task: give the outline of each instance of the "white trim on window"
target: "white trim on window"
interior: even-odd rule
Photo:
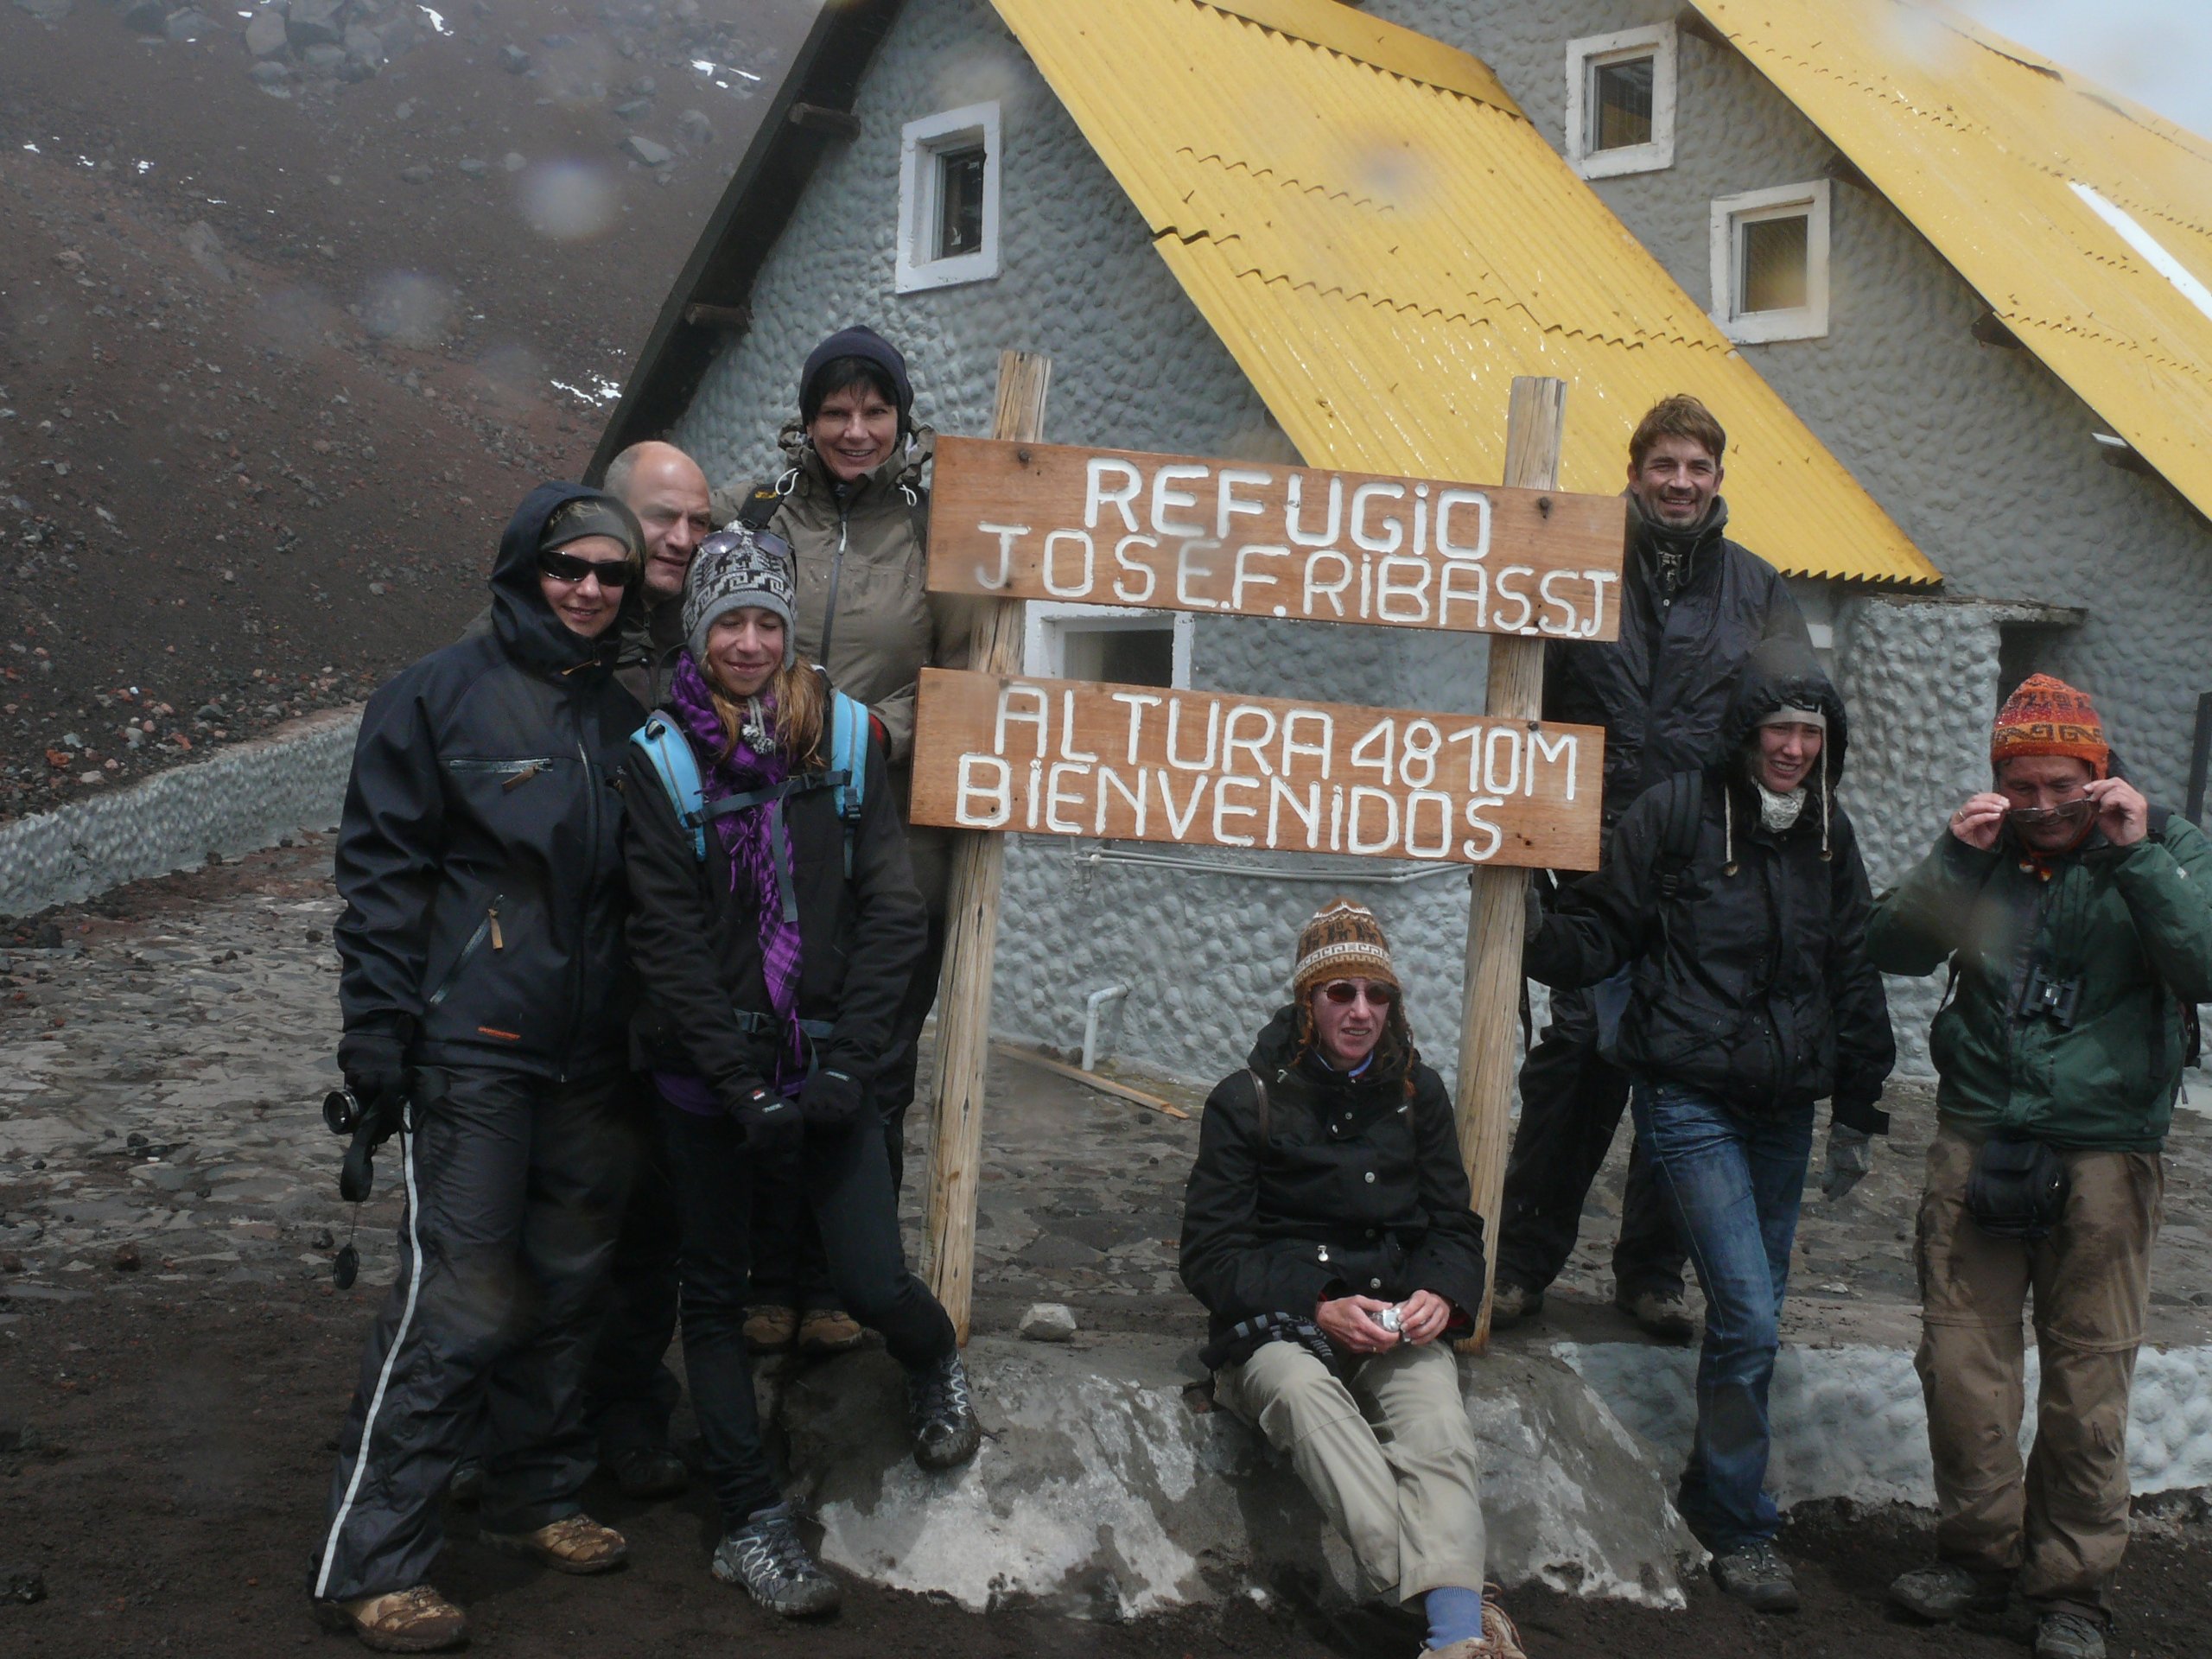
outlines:
[[[1146,608],[1031,601],[1025,607],[1024,672],[1041,677],[1066,678],[1066,641],[1070,633],[1125,631],[1173,632],[1171,689],[1189,689],[1195,615]]]
[[[1567,111],[1565,126],[1565,154],[1572,167],[1585,179],[1592,179],[1666,168],[1674,164],[1677,77],[1676,33],[1673,23],[1662,23],[1571,41],[1567,46]],[[1589,96],[1593,69],[1606,64],[1649,56],[1653,63],[1653,96],[1650,141],[1641,144],[1597,149],[1589,127],[1595,111]]]
[[[1826,337],[1829,330],[1830,181],[1823,179],[1717,198],[1711,203],[1710,252],[1713,303],[1710,315],[1728,338],[1743,344]],[[1744,227],[1759,221],[1800,216],[1807,220],[1806,303],[1801,307],[1751,312],[1739,310],[1737,276],[1741,268]]]
[[[902,130],[899,203],[895,278],[896,292],[905,294],[995,278],[1000,275],[1000,184],[1001,174],[1001,105],[995,101],[945,111],[906,124]],[[984,151],[981,246],[973,251],[945,257],[939,253],[941,157],[980,145]]]

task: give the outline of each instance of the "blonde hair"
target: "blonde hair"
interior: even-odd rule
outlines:
[[[804,656],[795,654],[791,662],[776,672],[760,694],[773,706],[773,726],[778,746],[793,772],[817,766],[828,696],[826,675]],[[703,674],[724,738],[719,760],[727,761],[735,749],[746,716],[745,699],[733,696],[721,683],[719,668],[710,664]]]

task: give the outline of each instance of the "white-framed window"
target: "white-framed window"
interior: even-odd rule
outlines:
[[[1826,179],[1718,198],[1711,204],[1710,246],[1713,319],[1731,340],[1749,343],[1824,337],[1828,333],[1831,183]]]
[[[1131,607],[1063,604],[1032,601],[1025,608],[1025,671],[1038,677],[1187,689],[1190,683],[1193,615]]]
[[[995,278],[1000,274],[1000,184],[1002,157],[1000,105],[995,101],[944,112],[906,124],[902,130],[899,236],[896,261],[896,290],[902,294]]]
[[[1570,41],[1567,49],[1566,156],[1585,179],[1671,168],[1674,160],[1676,99],[1676,34],[1669,22]]]

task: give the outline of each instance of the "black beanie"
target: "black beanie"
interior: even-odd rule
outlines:
[[[910,429],[912,393],[905,359],[897,348],[871,328],[857,325],[837,332],[822,341],[808,357],[802,372],[799,395],[801,421],[810,427],[826,395],[817,388],[822,372],[831,362],[854,357],[880,368],[893,386],[901,432]]]

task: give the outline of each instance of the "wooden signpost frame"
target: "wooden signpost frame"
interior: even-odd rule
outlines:
[[[1004,855],[1003,835],[995,830],[964,830],[955,840],[945,959],[938,1001],[938,1046],[922,1274],[947,1311],[964,1346],[970,1333],[985,1072],[989,1057],[992,982]],[[1454,1109],[1474,1207],[1484,1219],[1487,1262],[1484,1301],[1463,1350],[1480,1353],[1488,1345],[1490,1301],[1515,1076],[1527,868],[1484,863],[1473,866]],[[1564,423],[1566,382],[1550,378],[1516,377],[1509,409],[1505,488],[1547,494],[1555,491]],[[1522,635],[1492,632],[1484,719],[1536,722],[1540,717],[1545,639],[1533,627]],[[1007,351],[1001,355],[993,436],[1003,442],[1041,446],[1051,362],[1040,355]],[[972,634],[969,667],[976,673],[1005,678],[1019,671],[1025,606],[1019,598],[985,599]],[[1036,459],[1017,450],[1013,459],[1026,467]]]

